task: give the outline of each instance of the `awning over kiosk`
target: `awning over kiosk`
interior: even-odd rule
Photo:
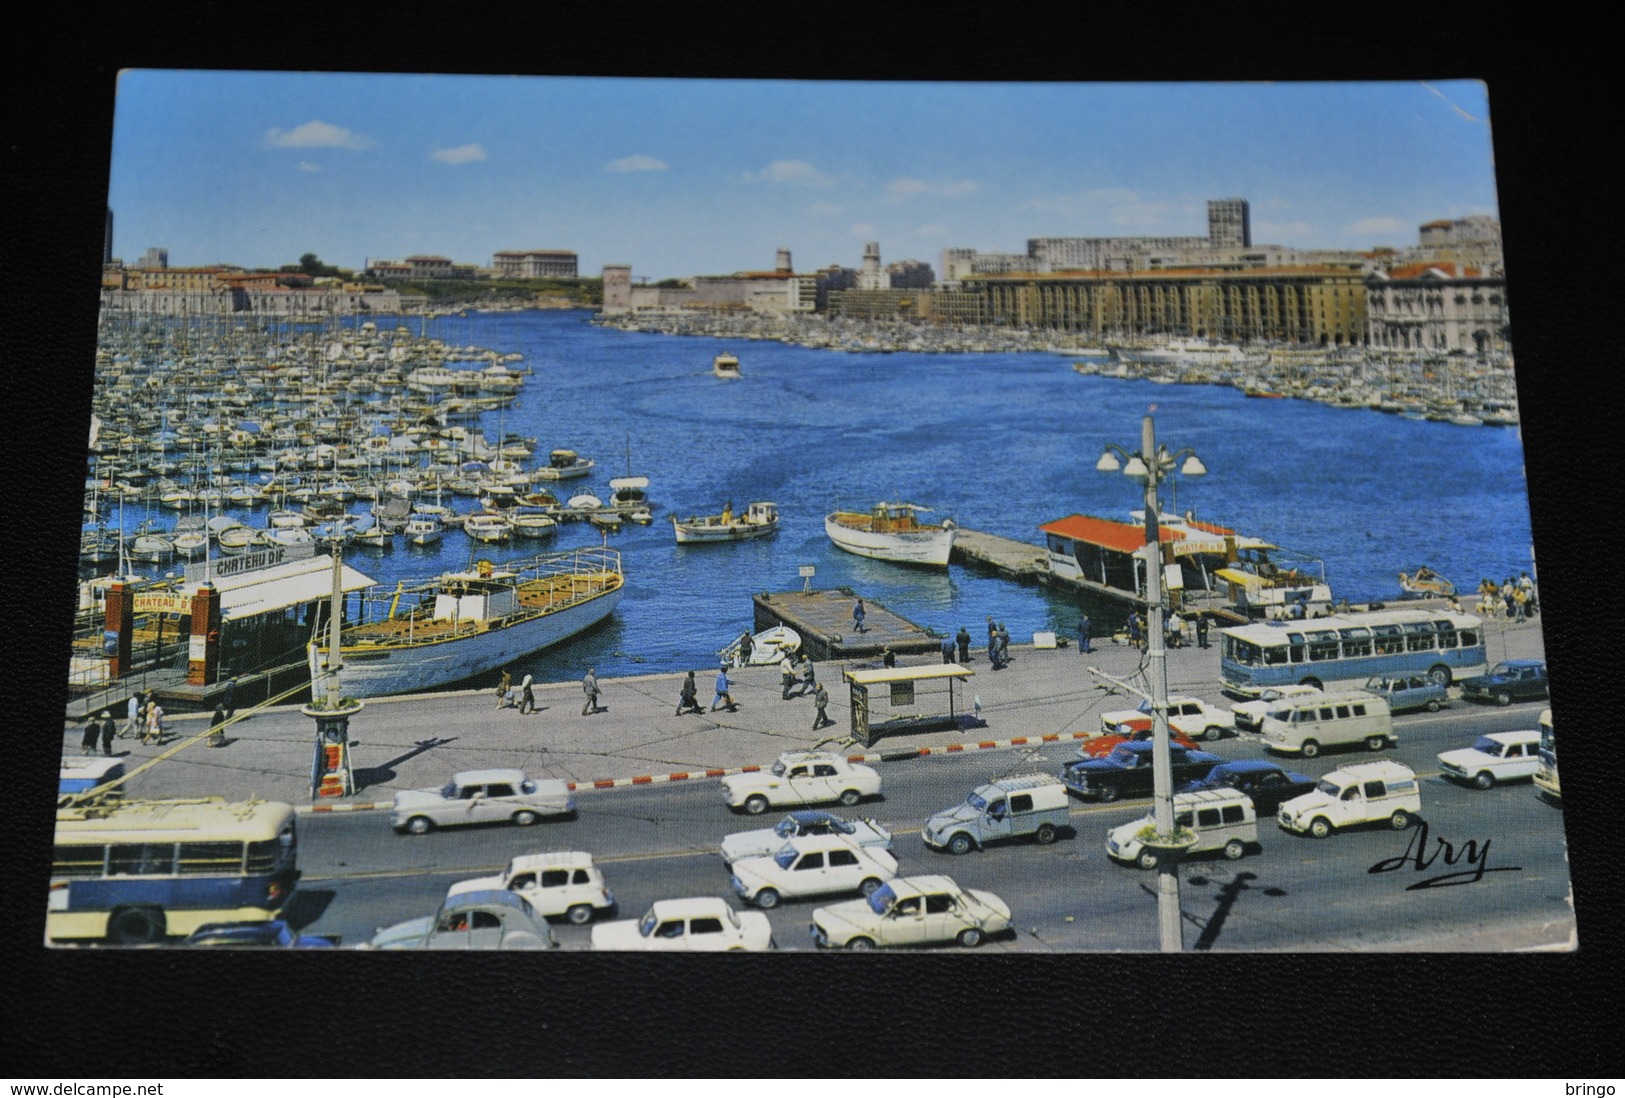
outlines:
[[[278,611],[330,597],[333,585],[333,560],[331,556],[321,555],[253,571],[211,579],[221,596],[222,621],[230,621]],[[374,586],[377,582],[347,565],[341,565],[343,591],[347,593]],[[201,584],[187,584],[183,590],[188,594],[196,591]]]
[[[850,670],[843,673],[851,692],[851,725],[853,739],[867,747],[884,732],[957,726],[963,706],[955,704],[955,683],[964,684],[974,673],[971,669],[954,663],[904,667]],[[934,690],[918,689],[929,684],[942,684]]]

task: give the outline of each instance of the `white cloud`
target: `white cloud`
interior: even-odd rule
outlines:
[[[1406,232],[1410,227],[1408,223],[1398,218],[1389,216],[1380,216],[1361,219],[1344,226],[1343,232],[1353,235],[1373,236]]]
[[[605,165],[606,170],[614,172],[643,172],[668,170],[668,164],[654,157],[641,153],[614,160]]]
[[[954,180],[934,183],[909,177],[898,177],[888,182],[885,188],[888,200],[896,202],[926,194],[938,196],[953,197],[974,193],[981,187],[977,182],[970,180]]]
[[[848,230],[850,235],[864,237],[873,237],[875,230],[873,223],[863,222],[852,224]]]
[[[747,182],[764,182],[768,183],[823,187],[834,185],[834,180],[807,162],[798,160],[774,160],[759,172],[746,172],[744,177]]]
[[[807,213],[821,217],[831,217],[840,215],[842,211],[841,207],[833,203],[820,201],[814,203],[807,207]]]
[[[1128,188],[1105,188],[1088,191],[1045,196],[1028,201],[1024,208],[1061,213],[1089,225],[1104,225],[1144,234],[1159,230],[1173,230],[1184,224],[1186,235],[1205,235],[1206,223],[1205,208],[1198,211],[1193,220],[1187,216],[1191,209],[1187,203],[1149,199]]]
[[[913,235],[926,238],[945,238],[951,235],[951,231],[945,226],[934,224],[927,224],[916,227],[913,231]]]
[[[1251,226],[1251,235],[1255,241],[1270,243],[1288,243],[1295,246],[1298,242],[1313,239],[1317,234],[1317,227],[1308,222],[1299,220],[1292,221],[1254,221]]]
[[[471,143],[452,148],[436,149],[431,154],[431,158],[442,163],[451,164],[461,164],[487,160],[486,151],[482,145],[477,143]]]
[[[374,143],[371,139],[342,127],[333,125],[319,120],[313,120],[290,130],[272,129],[267,132],[265,140],[268,145],[279,148],[341,148],[355,150],[370,148]]]
[[[305,161],[301,160],[297,167],[297,171],[308,173],[315,173],[323,170],[322,165],[309,161]]]

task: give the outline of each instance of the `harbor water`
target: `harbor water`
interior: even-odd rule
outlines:
[[[1137,449],[1142,415],[1154,414],[1159,442],[1199,453],[1209,475],[1173,478],[1164,488],[1163,509],[1236,529],[1323,561],[1334,599],[1396,600],[1398,573],[1425,565],[1454,581],[1465,597],[1482,578],[1534,573],[1522,444],[1515,428],[1453,425],[1306,401],[1247,399],[1239,389],[1080,375],[1064,355],[1045,353],[851,353],[778,343],[627,332],[593,325],[584,311],[522,311],[406,319],[403,323],[445,343],[520,354],[530,373],[515,404],[480,419],[486,438],[534,436],[538,462],[552,449],[569,448],[597,462],[590,477],[549,485],[562,500],[583,491],[608,499],[611,477],[647,476],[655,523],[606,535],[623,556],[627,593],[607,622],[514,666],[545,681],[578,678],[589,665],[610,676],[714,667],[716,652],[751,624],[753,593],[800,589],[802,566],[813,566],[815,590],[845,586],[928,628],[950,633],[965,625],[980,640],[990,615],[1020,641],[1043,629],[1073,634],[1080,604],[1070,591],[1031,586],[955,564],[944,573],[900,567],[845,554],[826,539],[822,517],[836,507],[865,510],[881,499],[919,503],[965,527],[1040,546],[1040,524],[1077,512],[1127,521],[1142,499],[1134,480],[1094,469],[1106,443]],[[483,560],[604,542],[597,527],[576,521],[547,541],[482,546],[453,530],[435,548],[347,549],[346,562],[389,587]],[[669,517],[716,513],[729,501],[740,511],[753,499],[777,502],[783,519],[777,535],[748,542],[677,546]],[[130,503],[106,512],[111,523],[132,531],[150,512]],[[739,356],[742,377],[718,379],[711,360],[724,349]],[[257,528],[266,526],[265,510],[223,512]],[[1087,611],[1103,626],[1124,611],[1090,604]]]

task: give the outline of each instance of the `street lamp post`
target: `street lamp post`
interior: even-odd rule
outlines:
[[[1146,545],[1145,550],[1148,663],[1153,712],[1154,835],[1144,845],[1158,851],[1158,899],[1161,951],[1182,952],[1182,921],[1177,870],[1179,854],[1194,836],[1177,831],[1174,821],[1165,639],[1162,600],[1162,571],[1158,487],[1183,457],[1181,472],[1188,476],[1205,475],[1206,469],[1192,450],[1186,449],[1174,454],[1157,447],[1152,416],[1143,416],[1141,450],[1132,453],[1109,443],[1095,468],[1103,473],[1120,471],[1142,483],[1144,491]]]

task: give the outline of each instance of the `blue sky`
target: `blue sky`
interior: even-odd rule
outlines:
[[[1020,253],[1034,236],[1205,235],[1207,198],[1242,197],[1250,200],[1254,242],[1306,247],[1408,246],[1425,220],[1497,212],[1487,95],[1477,82],[1153,84],[883,83],[131,70],[119,77],[108,201],[115,213],[115,254],[132,262],[148,247],[166,247],[173,267],[223,263],[275,268],[311,251],[339,267],[421,253],[484,266],[502,249],[561,248],[577,251],[583,275],[619,262],[652,279],[772,267],[777,247],[789,247],[797,270],[859,265],[864,241],[879,241],[883,262],[917,258],[935,267],[945,246]]]

